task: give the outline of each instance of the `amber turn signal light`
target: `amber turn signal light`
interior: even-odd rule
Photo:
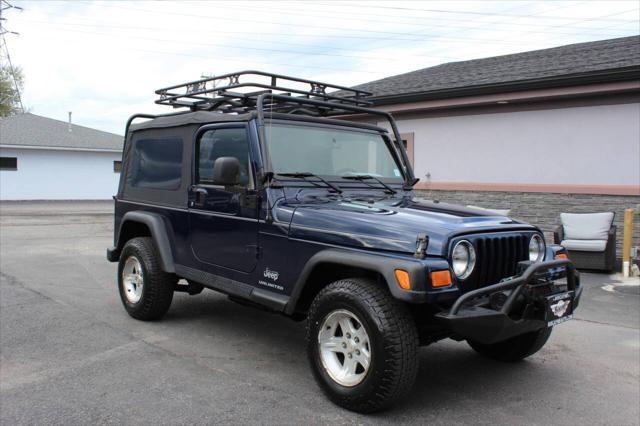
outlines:
[[[568,258],[567,254],[563,253],[558,253],[560,254],[556,254],[555,257],[556,260],[561,259],[568,259]]]
[[[452,281],[450,273],[448,270],[437,271],[431,272],[431,279],[432,287],[443,287],[451,285]]]
[[[400,287],[401,288],[405,290],[410,290],[411,288],[410,277],[408,272],[404,270],[398,269],[395,270],[395,275],[397,282]]]

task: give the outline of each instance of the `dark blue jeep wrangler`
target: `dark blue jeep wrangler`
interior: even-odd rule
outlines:
[[[207,288],[227,294],[231,299],[307,321],[307,351],[312,370],[321,388],[335,403],[358,412],[371,412],[388,406],[410,391],[418,370],[417,347],[448,338],[465,341],[480,354],[504,361],[521,360],[542,348],[555,325],[571,317],[582,292],[577,273],[561,247],[547,245],[539,228],[485,211],[436,202],[416,200],[411,189],[416,180],[391,115],[369,108],[365,92],[318,82],[251,71],[202,80],[159,90],[157,103],[188,109],[177,113],[156,116],[136,114],[127,123],[121,178],[115,202],[114,246],[108,250],[108,259],[118,264],[118,287],[123,305],[132,318],[156,321],[168,311],[175,290],[196,294]],[[352,116],[386,118],[392,131],[348,119]],[[251,75],[251,83],[240,82]]]

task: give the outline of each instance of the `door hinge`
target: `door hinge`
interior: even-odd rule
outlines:
[[[261,246],[255,245],[247,245],[246,248],[247,252],[250,253],[254,253],[256,257],[256,259],[260,259],[262,256],[263,251]]]

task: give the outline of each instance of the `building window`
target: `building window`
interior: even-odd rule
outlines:
[[[414,167],[414,134],[413,132],[411,133],[405,133],[401,134],[402,142],[403,145],[407,152],[407,156],[412,167]]]
[[[16,171],[17,169],[17,158],[15,157],[0,157],[0,170],[12,171]]]
[[[116,173],[120,173],[122,170],[122,161],[113,161],[113,171]]]

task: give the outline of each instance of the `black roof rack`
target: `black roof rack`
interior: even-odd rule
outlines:
[[[216,111],[224,113],[243,113],[256,110],[259,96],[265,94],[281,95],[277,97],[269,97],[269,102],[262,107],[271,112],[323,116],[348,114],[351,107],[364,107],[372,105],[365,98],[372,93],[346,87],[315,81],[257,71],[242,71],[189,82],[157,90],[159,98],[155,103],[175,107],[186,107],[194,110]],[[300,100],[310,100],[321,101],[322,105],[305,103],[304,107],[300,104]]]
[[[157,90],[159,97],[156,103],[176,108],[185,107],[193,111],[211,111],[236,114],[251,112],[255,112],[258,130],[259,142],[266,161],[259,170],[260,180],[265,183],[274,175],[264,131],[266,120],[274,117],[274,113],[306,115],[323,117],[330,116],[347,116],[357,114],[372,115],[382,117],[388,121],[393,132],[392,151],[401,164],[403,177],[407,186],[412,186],[419,180],[414,177],[412,168],[405,151],[400,145],[401,135],[395,122],[389,112],[368,108],[373,104],[364,99],[372,93],[346,87],[309,80],[258,71],[243,71],[194,81]],[[159,116],[139,114],[131,117],[127,123],[126,135],[132,121],[138,118],[158,118]],[[252,81],[245,81],[245,76],[251,76]]]

